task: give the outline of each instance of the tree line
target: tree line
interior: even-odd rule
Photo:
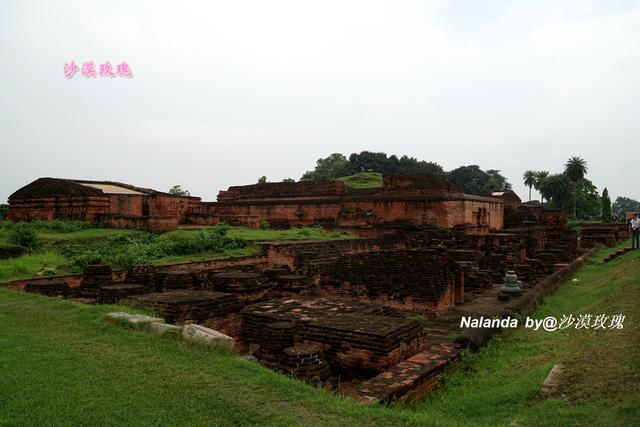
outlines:
[[[564,210],[575,219],[582,218],[594,218],[599,217],[604,222],[611,222],[615,217],[622,217],[625,212],[640,210],[640,203],[632,199],[619,196],[612,205],[607,187],[605,187],[600,195],[595,185],[585,177],[588,171],[587,161],[574,155],[566,161],[562,172],[552,174],[548,171],[542,171],[526,170],[523,175],[523,182],[529,189],[529,201],[531,201],[531,191],[534,187],[540,194],[541,198],[540,202],[549,208]]]
[[[450,171],[445,171],[442,166],[434,162],[426,161],[407,156],[388,155],[382,152],[363,151],[359,153],[352,153],[348,158],[340,153],[334,153],[327,157],[317,160],[314,170],[308,171],[301,177],[301,181],[328,181],[362,172],[374,172],[386,175],[415,175],[432,174],[446,179],[458,187],[464,192],[470,194],[480,194],[490,191],[502,191],[511,189],[511,185],[505,177],[496,169],[483,170],[477,165],[462,166]]]

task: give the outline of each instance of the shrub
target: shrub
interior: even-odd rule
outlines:
[[[72,261],[75,265],[83,267],[89,263],[96,262],[108,263],[120,266],[148,263],[166,256],[179,255],[187,255],[208,252],[222,253],[227,250],[238,249],[248,246],[248,242],[243,239],[226,237],[227,227],[216,227],[215,229],[171,235],[159,236],[155,234],[135,235],[118,234],[107,239],[83,245],[71,244],[64,245],[60,249],[61,254]]]
[[[27,248],[31,250],[35,250],[39,245],[39,241],[36,233],[34,229],[27,224],[23,223],[17,223],[9,226],[9,239],[11,243]]]

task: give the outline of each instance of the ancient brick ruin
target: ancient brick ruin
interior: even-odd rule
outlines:
[[[187,222],[200,225],[224,222],[229,224],[256,227],[265,222],[276,228],[288,228],[292,226],[319,224],[326,227],[351,230],[361,235],[378,235],[408,226],[464,227],[477,233],[503,227],[503,203],[499,199],[465,194],[445,180],[434,176],[404,177],[385,176],[382,188],[352,189],[338,181],[328,182],[297,182],[267,183],[236,187],[220,192],[217,202],[202,203],[188,213]]]
[[[628,224],[620,223],[590,223],[581,225],[581,245],[584,247],[592,247],[597,244],[602,244],[609,247],[613,246],[618,242],[630,239],[631,235],[631,231]]]
[[[9,198],[9,206],[8,219],[15,222],[20,221],[63,219],[85,220],[97,225],[119,228],[132,228],[166,230],[175,229],[185,218],[186,213],[191,205],[199,202],[200,198],[174,196],[170,194],[120,183],[101,181],[74,180],[50,178],[40,178],[13,193]]]
[[[273,228],[288,228],[293,226],[318,224],[331,228],[339,228],[356,232],[361,235],[381,235],[408,226],[464,227],[472,234],[503,228],[503,202],[496,198],[464,194],[445,180],[434,176],[408,177],[384,177],[383,187],[371,189],[352,189],[337,181],[327,182],[289,182],[257,184],[230,188],[219,193],[217,202],[202,202],[196,197],[181,197],[157,191],[114,182],[40,178],[15,192],[9,198],[9,219],[13,221],[27,221],[35,219],[79,219],[109,227],[165,230],[176,229],[180,224],[209,225],[221,223],[254,227],[267,223]]]
[[[281,183],[229,188],[214,204],[191,203],[182,213],[186,222],[214,223],[220,221],[249,225],[265,220],[285,226],[318,222],[352,229],[367,237],[331,241],[261,242],[262,252],[259,256],[157,267],[142,265],[130,266],[126,271],[112,272],[108,266],[88,265],[82,277],[32,280],[23,285],[25,291],[95,303],[113,303],[120,301],[151,308],[167,322],[177,325],[195,323],[233,337],[235,351],[252,357],[272,369],[333,389],[366,402],[386,402],[409,396],[421,397],[438,386],[440,376],[453,365],[465,340],[450,337],[461,332],[458,325],[461,312],[495,316],[522,296],[500,293],[506,275],[517,275],[525,294],[546,277],[562,269],[595,242],[609,243],[625,236],[623,228],[597,224],[582,229],[582,244],[568,227],[566,213],[524,204],[497,200],[464,195],[442,181],[388,178],[381,190],[352,191],[339,183]]]

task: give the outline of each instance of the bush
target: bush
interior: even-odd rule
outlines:
[[[39,241],[36,233],[34,229],[27,224],[23,223],[12,224],[9,228],[9,239],[11,243],[27,248],[31,250],[35,250],[39,245]]]
[[[239,249],[248,246],[248,242],[243,239],[226,237],[227,227],[217,227],[213,229],[194,232],[159,236],[155,234],[135,235],[115,235],[105,240],[93,242],[87,245],[67,244],[60,248],[62,255],[72,260],[75,265],[83,267],[89,263],[99,262],[122,266],[148,263],[166,256],[179,255],[187,255],[208,252],[222,253],[228,250]]]

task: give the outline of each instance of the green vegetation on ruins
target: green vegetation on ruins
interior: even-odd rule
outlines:
[[[368,407],[312,387],[226,352],[213,351],[182,341],[122,327],[105,319],[106,312],[131,309],[111,306],[87,306],[76,302],[0,289],[0,342],[4,344],[0,360],[5,368],[0,379],[0,424],[21,425],[290,425],[305,425],[540,426],[588,425],[593,426],[640,426],[640,350],[636,341],[640,330],[640,286],[639,251],[632,251],[605,264],[602,259],[615,248],[601,250],[530,315],[536,319],[567,314],[625,314],[624,328],[599,330],[570,328],[554,332],[527,329],[505,330],[477,353],[466,353],[457,369],[444,377],[444,386],[421,403]],[[550,368],[559,362],[566,366],[567,382],[555,397],[543,398],[537,393]]]
[[[354,237],[349,234],[330,232],[318,227],[303,227],[286,230],[254,229],[221,225],[173,231],[161,235],[135,230],[96,228],[85,222],[55,220],[13,224],[5,221],[0,222],[0,247],[21,246],[25,252],[22,256],[0,259],[0,283],[27,278],[80,273],[86,264],[98,262],[106,263],[115,268],[124,268],[131,264],[146,263],[158,265],[200,261],[223,258],[257,255],[261,249],[253,242],[263,240],[340,239]]]
[[[369,172],[361,172],[356,174],[343,177],[337,179],[337,181],[341,181],[348,187],[359,189],[374,188],[381,188],[383,185],[383,176],[381,173]]]
[[[382,186],[382,176],[387,175],[410,175],[432,174],[448,180],[459,188],[465,193],[482,195],[490,191],[503,191],[512,189],[511,183],[496,169],[483,170],[477,165],[464,165],[446,172],[439,164],[406,156],[388,155],[382,152],[363,151],[346,156],[338,152],[317,160],[315,168],[302,176],[300,181],[321,181],[338,180],[353,188],[377,188]],[[587,162],[579,156],[573,156],[566,161],[561,172],[526,170],[523,175],[523,182],[528,189],[528,202],[533,188],[541,194],[541,201],[547,208],[564,210],[574,219],[603,221],[608,222],[612,220],[612,214],[622,221],[625,212],[640,211],[640,202],[630,198],[618,196],[612,204],[608,191],[600,194],[596,185],[586,177],[588,171]]]
[[[301,181],[318,181],[339,180],[354,188],[371,188],[382,186],[382,175],[416,175],[431,174],[447,179],[460,188],[463,192],[471,194],[481,194],[487,191],[511,190],[511,183],[495,169],[483,170],[477,165],[462,166],[447,172],[437,163],[418,159],[404,155],[402,156],[391,155],[381,152],[363,151],[359,153],[352,153],[348,158],[340,153],[334,153],[325,158],[318,159],[314,170],[308,171],[301,177]]]

